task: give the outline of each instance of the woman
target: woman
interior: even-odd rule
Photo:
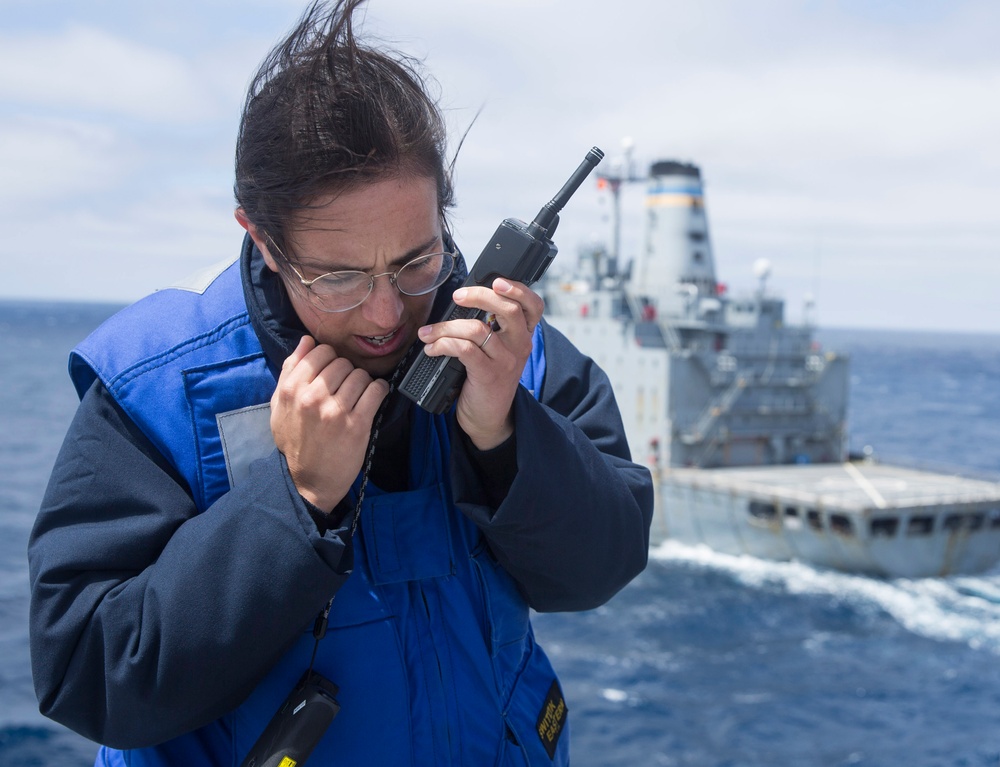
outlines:
[[[351,18],[361,0],[341,0],[330,10],[317,3],[263,64],[249,91],[238,141],[236,171],[237,220],[247,233],[239,259],[130,306],[83,342],[71,355],[71,374],[82,401],[59,456],[30,541],[32,670],[42,712],[101,744],[98,764],[235,764],[244,760],[291,690],[312,674],[332,683],[340,709],[309,757],[313,764],[531,764],[568,761],[567,707],[554,672],[531,632],[528,610],[584,610],[604,603],[645,567],[653,493],[648,472],[630,462],[617,408],[605,375],[542,320],[542,301],[523,285],[500,279],[490,287],[459,288],[466,273],[445,221],[452,199],[442,120],[411,61],[358,43]],[[426,413],[392,391],[418,339],[431,355],[458,356],[469,372],[453,410],[442,417]],[[449,300],[494,314],[496,323],[439,320]]]

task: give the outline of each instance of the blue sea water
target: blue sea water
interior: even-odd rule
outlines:
[[[820,570],[796,563],[772,563],[668,543],[653,550],[648,569],[605,607],[585,613],[535,616],[536,632],[560,673],[569,705],[575,766],[673,765],[689,767],[754,767],[862,765],[869,767],[998,767],[1000,763],[1000,568],[976,577],[880,580]],[[28,666],[26,542],[44,485],[76,403],[65,369],[67,351],[113,309],[107,306],[0,302],[0,519],[0,765],[78,767],[92,764],[96,746],[39,716]],[[825,346],[851,354],[851,449],[856,452],[870,444],[882,458],[934,467],[959,467],[976,474],[1000,476],[1000,335],[961,335],[831,330],[819,334]]]

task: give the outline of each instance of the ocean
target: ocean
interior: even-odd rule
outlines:
[[[876,579],[820,570],[798,563],[773,563],[668,543],[653,549],[647,570],[604,607],[586,613],[535,615],[535,631],[561,676],[569,708],[574,766],[793,767],[860,765],[867,767],[1000,767],[1000,568],[982,575],[939,579]],[[96,746],[38,715],[28,661],[26,541],[50,470],[77,401],[65,370],[68,350],[113,310],[111,306],[0,301],[0,492],[0,767],[85,767],[92,764]],[[1000,470],[1000,335],[963,335],[827,329],[818,335],[825,347],[851,354],[850,448],[857,453],[868,445],[884,460],[996,478]]]

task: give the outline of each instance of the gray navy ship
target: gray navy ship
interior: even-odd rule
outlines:
[[[778,560],[799,560],[818,566],[885,577],[923,577],[982,572],[1000,560],[1000,483],[882,464],[872,459],[851,460],[847,454],[848,357],[819,348],[810,325],[794,326],[785,323],[784,301],[767,290],[768,264],[755,263],[760,285],[750,296],[729,296],[717,279],[699,167],[685,162],[659,161],[641,179],[622,173],[599,173],[599,183],[611,190],[615,208],[613,249],[596,246],[583,249],[572,275],[549,272],[536,287],[546,301],[546,317],[606,371],[614,386],[634,460],[646,463],[653,473],[658,491],[652,534],[654,544],[669,538],[722,552]],[[619,261],[621,185],[631,180],[646,183],[645,248],[625,268]]]

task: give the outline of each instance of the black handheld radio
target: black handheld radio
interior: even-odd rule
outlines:
[[[551,239],[558,222],[558,213],[605,155],[599,148],[593,147],[570,178],[552,200],[544,205],[530,224],[509,217],[503,221],[473,266],[464,285],[490,286],[497,276],[530,285],[542,276],[557,253],[557,248]],[[455,357],[430,357],[421,350],[399,386],[401,392],[427,411],[437,414],[445,412],[457,396],[465,377],[465,366]],[[451,302],[444,319],[483,319],[486,313],[478,309],[460,307]]]
[[[291,767],[304,764],[341,708],[335,697],[339,690],[338,686],[309,669],[289,694],[243,761],[240,767]]]

